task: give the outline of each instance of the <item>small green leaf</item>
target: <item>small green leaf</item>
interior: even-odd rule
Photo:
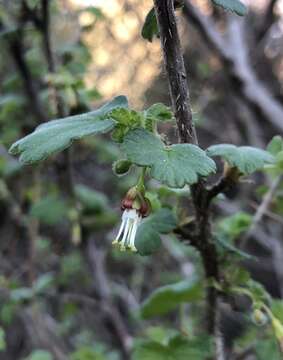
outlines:
[[[154,36],[158,36],[159,31],[158,26],[157,19],[156,17],[154,8],[152,8],[148,13],[145,20],[141,33],[143,38],[151,42],[153,41]]]
[[[270,174],[274,176],[278,176],[282,174],[283,166],[283,138],[278,135],[273,137],[273,138],[269,143],[267,147],[267,151],[272,154],[275,158],[275,160],[274,164],[267,166],[265,170]]]
[[[271,154],[275,156],[276,155],[280,152],[283,151],[283,138],[281,136],[277,135],[272,138],[272,139],[269,143],[267,147],[267,151],[271,153]]]
[[[248,288],[252,295],[254,303],[255,302],[263,302],[270,303],[271,301],[271,297],[270,295],[262,284],[250,278],[245,285]]]
[[[99,133],[104,133],[112,130],[116,123],[113,119],[107,118],[107,114],[116,108],[124,108],[128,106],[126,97],[122,96],[118,96],[108,103],[99,109],[88,113],[72,116],[65,118],[48,122],[37,127],[34,132],[14,143],[10,149],[10,153],[14,155],[20,154],[20,162],[27,164],[31,164],[45,159],[49,156],[55,153],[63,150],[70,146],[73,141],[91,135]]]
[[[148,131],[141,129],[135,129],[127,134],[122,145],[122,148],[130,161],[140,166],[146,166],[151,167],[151,176],[157,180],[171,187],[181,188],[186,184],[193,184],[197,182],[199,176],[208,176],[210,173],[215,172],[216,168],[214,161],[207,156],[205,152],[196,145],[188,144],[180,144],[167,146],[157,137]]]
[[[145,114],[147,118],[151,118],[154,121],[169,121],[173,119],[173,114],[171,109],[165,105],[161,103],[157,103],[155,104],[154,104],[145,111]]]
[[[176,226],[176,218],[171,210],[164,208],[159,210],[155,213],[142,222],[138,229],[136,236],[135,245],[140,255],[149,255],[157,251],[161,245],[161,241],[159,233],[163,233],[162,234],[171,232]]]
[[[145,128],[151,132],[154,132],[155,127],[156,129],[156,124],[157,122],[161,122],[172,121],[174,117],[172,112],[170,108],[165,105],[161,103],[157,103],[155,104],[154,104],[149,108],[143,112],[145,119]]]
[[[53,355],[49,352],[44,350],[36,350],[32,352],[25,360],[52,360],[54,359]]]
[[[141,310],[141,316],[144,318],[149,318],[165,314],[174,309],[179,305],[184,302],[192,302],[201,300],[203,294],[202,287],[200,281],[195,278],[191,278],[191,279],[168,285],[160,287],[151,294],[145,301],[142,305]]]
[[[218,227],[220,232],[234,239],[235,238],[239,236],[244,232],[248,230],[252,222],[252,217],[250,214],[243,212],[240,211],[233,215],[225,218],[219,222]]]
[[[238,168],[242,173],[247,175],[252,173],[263,168],[265,164],[274,162],[274,158],[271,154],[266,151],[257,148],[246,146],[242,146],[238,147],[234,145],[230,144],[220,144],[218,145],[213,145],[207,149],[207,153],[209,157],[219,156],[223,158],[228,162],[230,166]]]
[[[216,239],[217,243],[223,247],[223,248],[229,252],[233,253],[245,259],[252,260],[252,259],[254,260],[257,258],[239,249],[232,244],[231,241],[223,236],[217,236]]]
[[[176,217],[170,209],[166,208],[163,208],[153,214],[147,219],[143,222],[145,223],[152,226],[156,231],[162,234],[165,234],[170,232],[175,229],[177,225],[177,221]]]
[[[112,133],[112,137],[115,141],[120,142],[122,142],[125,135],[132,129],[143,126],[144,121],[144,117],[142,113],[124,108],[117,108],[119,109],[114,109],[109,115],[109,117],[115,121],[117,125]]]
[[[186,359],[199,360],[203,360],[211,355],[211,346],[210,341],[206,338],[201,337],[193,339],[188,339],[180,335],[175,335],[169,339],[168,343],[164,344],[154,341],[144,341],[139,343],[136,347],[133,356],[133,360],[182,360]]]
[[[129,171],[132,164],[131,162],[125,159],[120,159],[113,163],[113,164],[112,168],[115,175],[120,176],[126,175]]]
[[[27,301],[31,300],[34,295],[33,289],[31,288],[24,287],[20,288],[14,289],[10,292],[10,299],[14,302],[18,303],[19,302]]]
[[[88,7],[82,9],[81,12],[88,12],[93,15],[98,19],[104,19],[105,17],[104,13],[102,11],[99,7],[92,6],[88,6]]]
[[[54,281],[54,277],[51,273],[48,273],[41,275],[36,281],[33,286],[33,290],[35,294],[39,294],[44,293],[44,291],[48,289],[53,285]]]
[[[139,254],[143,256],[147,256],[152,254],[154,253],[160,248],[161,244],[161,240],[159,234],[151,227],[153,226],[147,226],[147,224],[141,224],[138,229],[137,232],[135,241],[135,245],[137,249]]]
[[[214,4],[223,8],[226,10],[232,11],[233,12],[240,16],[243,16],[247,14],[247,8],[241,1],[237,0],[211,0]]]
[[[124,108],[121,107],[113,110],[109,113],[109,117],[116,121],[118,125],[123,125],[127,127],[140,126],[142,123],[143,119],[143,115],[137,111]]]

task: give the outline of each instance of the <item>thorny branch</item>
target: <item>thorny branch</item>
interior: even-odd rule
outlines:
[[[169,82],[169,86],[172,104],[177,122],[179,135],[181,142],[197,144],[197,138],[193,122],[192,113],[190,105],[188,85],[186,79],[187,78],[181,48],[174,11],[174,6],[173,1],[168,0],[164,1],[160,1],[154,0],[158,20],[161,40],[163,51],[165,64]]]
[[[181,142],[198,144],[196,133],[194,127],[189,99],[189,94],[187,80],[178,32],[174,8],[173,0],[154,0],[155,10],[158,22],[163,53],[164,61],[169,81],[169,86],[172,105],[174,110]],[[210,211],[209,206],[213,196],[215,196],[225,187],[218,185],[217,192],[214,188],[213,192],[206,189],[204,184],[201,180],[197,185],[192,186],[192,196],[196,214],[195,231],[192,244],[198,249],[201,255],[205,270],[206,277],[208,282],[212,279],[219,281],[219,272],[216,247],[211,235],[210,220]],[[220,332],[218,304],[219,294],[213,285],[208,284],[207,295],[208,317],[208,329],[210,333],[214,334],[215,338],[217,358],[222,360],[225,359],[223,338]]]

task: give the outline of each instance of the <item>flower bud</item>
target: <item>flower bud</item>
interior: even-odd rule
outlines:
[[[118,176],[122,176],[128,173],[129,170],[132,164],[131,162],[125,159],[121,159],[113,163],[113,169],[114,173]]]

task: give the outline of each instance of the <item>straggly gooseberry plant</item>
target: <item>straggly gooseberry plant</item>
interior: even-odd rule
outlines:
[[[141,33],[144,38],[151,42],[155,37],[159,37],[162,45],[165,65],[168,77],[172,108],[160,103],[154,104],[144,111],[138,111],[129,108],[126,96],[118,96],[98,109],[82,114],[54,120],[40,125],[30,134],[14,143],[10,149],[10,154],[19,155],[19,161],[25,165],[38,163],[68,148],[74,142],[89,136],[110,133],[113,141],[120,146],[123,157],[114,161],[113,170],[118,177],[127,175],[132,167],[137,167],[139,174],[135,186],[131,187],[121,201],[122,216],[121,224],[113,243],[121,251],[131,251],[140,255],[151,255],[161,247],[161,234],[175,233],[181,241],[186,240],[197,249],[202,260],[205,276],[205,286],[200,286],[199,278],[160,288],[148,298],[143,305],[141,313],[145,318],[164,314],[182,302],[199,300],[204,287],[206,292],[208,332],[214,336],[217,355],[223,351],[223,340],[219,326],[219,304],[226,295],[239,294],[248,296],[252,303],[252,320],[260,325],[269,321],[276,337],[281,347],[283,342],[283,326],[270,309],[268,297],[264,289],[254,282],[238,264],[239,260],[250,256],[232,244],[232,240],[251,225],[251,218],[241,214],[225,223],[218,226],[210,223],[210,204],[214,198],[240,183],[243,178],[259,170],[269,168],[274,172],[282,170],[282,165],[278,158],[283,143],[278,137],[272,141],[267,151],[248,146],[236,146],[232,144],[217,144],[205,149],[200,149],[194,127],[189,100],[186,76],[175,19],[175,10],[182,6],[182,1],[162,0],[154,0],[154,6],[148,13]],[[158,347],[151,346],[147,343],[141,345],[137,351],[137,359],[152,358],[161,353],[180,360],[179,352],[197,359],[203,359],[210,354],[210,347],[179,334],[170,338],[166,344]],[[179,196],[179,189],[186,189],[189,201],[194,209],[194,216],[183,216],[184,211],[179,206],[171,207],[159,201],[156,207],[156,198],[148,190],[148,184],[152,178],[161,187],[175,197]],[[246,14],[247,8],[238,0],[212,0],[213,3],[242,16]],[[170,143],[165,134],[160,131],[159,123],[169,122],[173,128],[177,124],[180,143],[175,144]],[[230,262],[222,262],[223,254],[230,259],[231,253],[234,264],[238,265],[237,272]],[[224,166],[218,168],[215,162],[216,157],[222,159]],[[222,171],[214,184],[210,177]],[[277,150],[279,141],[281,148]]]

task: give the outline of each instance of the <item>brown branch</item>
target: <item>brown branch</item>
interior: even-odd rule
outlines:
[[[41,103],[38,96],[38,92],[36,88],[29,68],[26,62],[24,55],[24,50],[22,42],[20,37],[16,36],[9,44],[10,53],[23,80],[23,84],[30,107],[31,111],[39,123],[40,122],[45,122],[47,119]]]
[[[166,70],[168,77],[171,100],[177,123],[180,141],[184,143],[190,143],[197,144],[197,138],[193,122],[192,113],[190,105],[187,77],[182,54],[175,15],[173,1],[169,0],[154,0],[156,14],[159,26],[161,42],[163,50],[163,54]]]
[[[43,38],[43,46],[47,62],[48,70],[50,73],[55,74],[56,72],[56,63],[52,49],[51,43],[50,32],[50,13],[49,6],[50,0],[42,0],[42,24],[40,28]],[[58,90],[53,85],[52,89],[54,93],[55,100],[57,109],[57,113],[59,117],[65,117],[66,115],[65,111],[64,104]]]
[[[53,52],[51,44],[50,31],[50,7],[49,9],[50,1],[48,0],[41,0],[41,14],[40,21],[34,22],[35,26],[41,34],[43,41],[42,43],[48,69],[49,73],[56,74],[56,63]],[[59,182],[61,183],[61,187],[66,193],[70,198],[74,198],[74,186],[72,166],[71,155],[71,150],[67,148],[63,153],[61,158],[63,162],[55,164],[59,177]],[[62,118],[66,116],[65,106],[62,98],[56,86],[50,86],[50,89],[53,95],[55,102],[57,117]]]
[[[190,106],[187,80],[178,32],[174,8],[173,0],[154,0],[155,12],[157,17],[165,65],[169,82],[169,86],[172,105],[174,110],[181,142],[198,144],[198,142],[192,118],[192,111]],[[213,279],[218,282],[219,278],[219,272],[216,246],[212,239],[210,224],[210,215],[208,193],[202,181],[199,181],[199,183],[191,187],[194,206],[196,214],[196,232],[194,244],[200,252],[205,270],[206,277],[208,281],[207,295],[208,317],[208,329],[210,333],[214,334],[217,340],[222,342],[222,338],[219,334],[220,330],[218,326],[218,292],[210,282]],[[224,348],[218,341],[217,348],[218,350]],[[218,359],[224,359],[224,355]]]

